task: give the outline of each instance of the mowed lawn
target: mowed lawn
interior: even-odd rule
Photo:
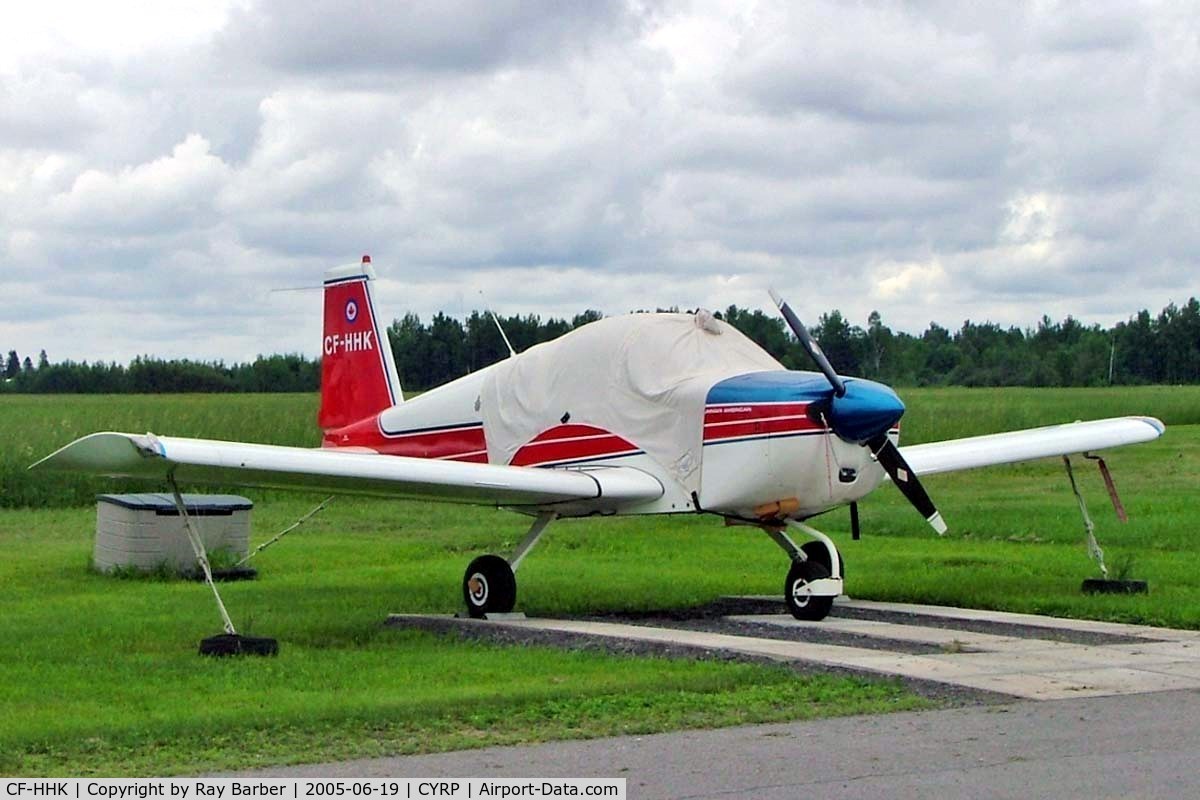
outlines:
[[[197,656],[198,639],[221,631],[212,597],[201,583],[108,578],[89,572],[93,509],[0,511],[0,584],[5,588],[0,635],[8,645],[0,659],[0,775],[169,774],[524,742],[929,707],[895,682],[798,675],[787,668],[726,662],[639,658],[538,647],[503,647],[385,628],[381,622],[390,611],[456,611],[461,573],[472,554],[509,547],[522,531],[520,519],[497,511],[341,498],[313,522],[261,555],[259,581],[222,585],[224,599],[242,632],[277,637],[282,647],[278,658],[211,659]],[[629,589],[644,603],[677,602],[680,596],[655,592],[678,574],[702,573],[672,551],[690,546],[683,527],[655,524],[670,539],[660,548],[651,531],[591,524],[563,526],[528,562],[528,607],[544,610],[622,607]],[[308,510],[308,499],[262,501],[253,513],[257,539],[262,540]],[[712,595],[731,582],[717,575],[694,588],[695,596]]]
[[[89,572],[94,506],[0,510],[0,585],[6,590],[0,632],[8,646],[0,660],[0,774],[164,774],[300,761],[918,707],[927,704],[893,683],[798,675],[784,668],[490,646],[382,628],[388,611],[456,611],[462,570],[476,553],[507,551],[525,531],[525,519],[492,509],[343,498],[259,559],[260,581],[222,587],[235,622],[246,631],[279,638],[283,652],[275,659],[210,660],[194,654],[199,639],[220,631],[215,607],[201,584],[103,577]],[[925,481],[952,530],[941,539],[886,485],[862,505],[863,540],[850,542],[846,512],[837,510],[813,522],[836,538],[848,562],[848,592],[856,597],[940,603],[1200,627],[1200,583],[1192,511],[1200,479],[1200,390],[1150,387],[1124,390],[916,390],[902,393],[909,405],[904,441],[1126,413],[1157,413],[1171,426],[1162,440],[1106,454],[1132,521],[1117,524],[1094,466],[1078,459],[1077,469],[1112,570],[1150,581],[1150,595],[1096,598],[1079,593],[1080,580],[1097,574],[1083,547],[1083,526],[1059,461],[932,477]],[[521,567],[519,608],[537,614],[680,607],[732,593],[780,593],[786,563],[763,534],[703,517],[560,521]],[[208,397],[141,398],[0,398],[0,412],[13,436],[0,445],[0,477],[31,504],[58,506],[106,486],[28,478],[22,466],[81,433],[110,428],[311,444],[312,396]],[[254,539],[263,541],[315,505],[319,497],[247,492],[255,499]]]

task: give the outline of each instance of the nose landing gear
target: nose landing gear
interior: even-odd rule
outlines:
[[[844,570],[840,553],[828,537],[816,529],[794,520],[784,520],[782,525],[775,521],[762,524],[764,531],[792,558],[784,587],[785,604],[789,612],[798,620],[817,621],[824,619],[830,612],[834,598],[842,593]],[[785,525],[798,529],[815,540],[798,547],[785,532]]]

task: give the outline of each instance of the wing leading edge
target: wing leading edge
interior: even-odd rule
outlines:
[[[1114,447],[1151,441],[1164,434],[1165,424],[1152,417],[1125,417],[1073,423],[901,447],[902,455],[916,474],[926,475],[1106,449]]]
[[[310,488],[336,492],[400,498],[422,498],[488,505],[541,507],[567,503],[588,510],[607,510],[659,498],[664,490],[658,479],[630,467],[600,467],[576,469],[547,469],[458,462],[352,452],[109,432],[82,437],[29,467],[113,476],[164,480],[173,473],[177,482],[285,488]]]

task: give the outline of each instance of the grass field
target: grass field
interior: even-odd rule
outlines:
[[[637,658],[528,647],[508,648],[385,629],[380,623],[389,610],[453,612],[459,605],[460,574],[471,554],[502,547],[521,533],[521,520],[500,512],[410,503],[339,500],[294,538],[263,554],[258,582],[225,585],[222,592],[240,630],[278,637],[283,651],[277,659],[212,660],[195,655],[198,638],[220,632],[217,614],[205,587],[192,583],[102,577],[88,571],[93,509],[0,511],[0,584],[6,588],[0,635],[10,646],[0,660],[0,775],[165,774],[476,746],[929,707],[896,683],[821,676],[800,677],[786,668],[733,663]],[[593,581],[603,604],[618,604],[625,565],[633,570],[643,604],[657,599],[648,591],[660,577],[640,566],[660,550],[645,536],[612,539],[601,525],[565,526],[536,572],[530,571],[531,601],[549,609],[566,596],[574,608],[584,608]],[[288,499],[261,504],[254,512],[260,539],[304,513],[307,501]],[[556,567],[568,581],[553,579],[532,591]],[[677,548],[685,544],[681,531],[669,532]]]
[[[94,485],[30,481],[22,467],[81,433],[110,428],[312,445],[315,398],[309,396],[0,398],[0,416],[9,432],[0,451],[5,501],[58,508],[0,509],[0,585],[6,589],[0,634],[10,646],[0,660],[0,774],[154,774],[525,741],[915,707],[925,703],[894,684],[798,677],[787,670],[740,664],[657,660],[470,644],[381,628],[386,611],[454,611],[462,568],[474,554],[509,549],[524,532],[524,519],[492,510],[340,498],[308,526],[261,557],[259,582],[229,585],[223,592],[238,625],[282,641],[279,659],[212,661],[194,656],[196,641],[219,630],[211,599],[196,584],[105,578],[89,572]],[[815,522],[834,536],[849,563],[848,592],[858,597],[958,604],[1200,628],[1200,579],[1192,513],[1200,472],[1200,388],[1148,388],[1118,390],[908,390],[905,442],[1126,413],[1154,413],[1169,424],[1166,437],[1107,455],[1133,520],[1117,525],[1094,468],[1080,464],[1082,483],[1112,568],[1131,562],[1133,576],[1150,581],[1151,594],[1139,597],[1090,597],[1079,594],[1080,579],[1096,574],[1083,546],[1082,525],[1060,463],[1052,461],[926,479],[952,531],[937,539],[894,491],[883,488],[862,505],[864,539],[851,542],[845,513],[833,512]],[[565,521],[556,525],[521,569],[521,608],[532,613],[658,608],[702,603],[723,593],[779,593],[785,564],[762,534],[697,517]],[[316,498],[256,492],[255,539],[262,540],[303,513]]]
[[[101,430],[144,432],[300,446],[318,446],[321,438],[315,423],[318,403],[317,394],[200,394],[192,395],[0,395],[0,416],[5,434],[0,440],[0,507],[65,507],[91,504],[97,492],[140,488],[135,484],[70,475],[44,476],[26,472],[27,465],[78,437]]]

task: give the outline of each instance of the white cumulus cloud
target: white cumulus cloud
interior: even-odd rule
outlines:
[[[1031,326],[1045,313],[1108,324],[1195,294],[1200,220],[1200,21],[1187,3],[1083,4],[839,3],[529,2],[397,4],[236,0],[155,7],[119,2],[96,7],[55,0],[14,10],[0,33],[0,293],[39,300],[7,306],[0,314],[0,348],[64,358],[124,360],[143,352],[234,360],[274,351],[317,352],[319,295],[271,290],[316,284],[325,268],[371,252],[383,279],[378,296],[384,316],[470,311],[480,291],[503,313],[572,314],[585,308],[765,306],[765,286],[775,285],[807,319],[836,307],[858,325],[876,308],[888,325],[918,332],[934,319],[953,329],[965,318]]]

